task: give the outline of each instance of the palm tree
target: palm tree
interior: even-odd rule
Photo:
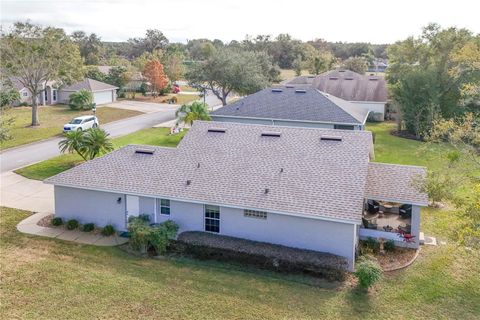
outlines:
[[[207,104],[200,102],[196,101],[191,104],[185,104],[180,107],[176,112],[176,116],[178,117],[180,122],[183,122],[192,125],[194,120],[212,120],[208,113]]]
[[[113,144],[109,138],[109,134],[105,130],[98,128],[93,128],[85,131],[85,140],[84,144],[85,150],[85,155],[91,160],[95,158],[96,156],[113,151],[114,149]]]
[[[82,89],[77,92],[75,92],[70,95],[69,104],[70,108],[74,110],[85,110],[90,109],[92,108],[93,96],[91,92],[85,89]]]
[[[86,161],[86,157],[84,156],[85,148],[85,136],[83,131],[75,131],[77,130],[65,133],[65,139],[61,140],[58,145],[61,152],[63,153],[67,152],[71,153],[76,152]]]

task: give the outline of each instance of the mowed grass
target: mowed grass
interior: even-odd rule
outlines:
[[[175,147],[181,140],[186,132],[186,131],[174,135],[170,135],[170,128],[148,128],[134,133],[113,139],[111,139],[116,149],[129,144],[143,144],[170,147]],[[15,172],[29,179],[42,180],[69,169],[83,162],[83,160],[78,154],[64,154],[29,166],[18,169]]]
[[[51,106],[43,106],[39,107],[38,111],[40,126],[36,127],[31,127],[31,107],[14,107],[1,116],[13,116],[15,120],[11,130],[12,139],[1,143],[1,149],[4,149],[29,143],[56,136],[61,135],[63,129],[63,125],[68,122],[73,118],[79,116],[92,114],[92,111],[77,111],[71,110],[67,105],[55,105]],[[121,109],[109,107],[98,107],[96,113],[100,123],[102,124],[142,114],[141,112],[130,110]]]
[[[2,272],[1,298],[0,312],[5,319],[23,318],[64,319],[121,318],[200,319],[477,319],[480,312],[480,256],[478,251],[468,251],[453,244],[436,247],[424,247],[416,263],[404,270],[388,274],[367,294],[358,290],[353,283],[329,284],[308,277],[283,275],[230,265],[225,263],[200,261],[183,258],[144,259],[131,256],[117,248],[104,248],[21,234],[15,228],[16,224],[31,213],[20,210],[1,208],[0,218],[0,265]]]
[[[296,70],[288,69],[281,69],[280,72],[280,78],[282,81],[285,80],[291,79],[297,77],[295,71]],[[302,70],[301,75],[310,75],[310,72],[307,70]]]

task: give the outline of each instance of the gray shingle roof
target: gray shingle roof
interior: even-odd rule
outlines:
[[[358,108],[346,101],[338,104],[339,99],[333,100],[317,90],[309,87],[301,89],[306,91],[303,93],[297,93],[298,87],[294,88],[290,87],[275,87],[262,90],[212,112],[212,116],[226,116],[270,119],[338,123],[336,124],[363,124],[366,119],[368,112]]]
[[[367,184],[365,191],[365,197],[378,200],[382,200],[421,205],[425,206],[428,205],[428,196],[425,194],[418,191],[412,183],[416,177],[425,177],[426,173],[426,168],[422,167],[391,164],[379,163],[372,163],[369,164]]]
[[[325,92],[347,101],[360,101],[383,102],[387,102],[388,96],[386,81],[384,77],[378,76],[362,75],[349,70],[331,70],[315,77],[313,80],[311,78],[304,76],[297,77],[289,80],[283,83],[290,85],[309,85],[323,92]]]
[[[118,87],[102,82],[93,79],[87,78],[84,79],[84,80],[73,84],[69,86],[65,87],[60,90],[65,91],[78,91],[84,89],[94,92],[99,91],[105,91],[109,90],[118,89]]]
[[[208,128],[218,127],[218,123],[196,121],[177,148],[152,147],[156,150],[153,155],[135,154],[138,146],[130,145],[100,158],[85,163],[46,180],[47,183],[74,187],[188,200],[275,212],[315,216],[321,218],[360,222],[371,141],[371,132],[362,131],[304,128],[276,127],[275,131],[280,132],[281,137],[262,137],[261,132],[273,130],[271,126],[230,123],[222,123],[225,133],[208,132]],[[342,136],[343,141],[320,141],[322,135]],[[186,180],[192,180],[188,186]]]

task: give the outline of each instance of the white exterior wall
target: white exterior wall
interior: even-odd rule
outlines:
[[[382,116],[376,119],[378,121],[384,121],[385,112],[386,108],[386,103],[382,102],[378,102],[360,101],[348,101],[355,105],[364,110],[367,110],[374,113],[380,113]]]
[[[274,120],[242,118],[227,117],[211,115],[212,121],[225,122],[244,123],[253,124],[272,125],[294,127],[322,128],[330,129],[334,129],[335,124],[329,123],[319,123],[298,121],[278,120]],[[353,125],[354,130],[363,130],[363,125]],[[344,124],[338,123],[339,126]]]
[[[65,220],[74,219],[78,220],[82,224],[89,223],[93,223],[98,226],[102,227],[108,224],[112,225],[118,230],[125,230],[125,196],[122,194],[87,190],[74,188],[54,186],[55,206],[55,216],[60,217]],[[120,204],[117,202],[118,198],[121,198]]]

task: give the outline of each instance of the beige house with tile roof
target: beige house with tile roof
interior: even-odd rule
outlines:
[[[416,191],[412,184],[413,177],[426,175],[424,168],[373,163],[374,152],[371,132],[365,131],[311,128],[277,127],[261,125],[196,121],[176,148],[130,145],[59,174],[44,181],[55,186],[55,215],[67,219],[77,219],[82,223],[92,222],[100,226],[112,223],[118,230],[126,230],[129,217],[146,213],[154,224],[170,219],[178,223],[181,231],[203,231],[292,247],[330,253],[343,257],[349,261],[349,269],[353,270],[359,237],[373,236],[391,239],[403,246],[418,247],[419,236],[420,207],[427,205],[427,196]],[[390,228],[379,228],[381,218],[388,222]],[[401,210],[403,204],[411,207]]]

